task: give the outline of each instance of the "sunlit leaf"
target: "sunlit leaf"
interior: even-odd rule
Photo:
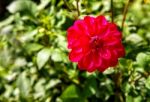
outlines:
[[[31,88],[29,78],[28,80],[27,76],[25,72],[21,74],[20,74],[18,79],[17,82],[18,87],[20,92],[22,96],[23,97],[27,97],[29,95],[30,89]]]
[[[79,98],[80,97],[79,92],[80,92],[78,87],[74,85],[71,85],[67,87],[64,91],[61,96],[61,98],[65,99],[66,98]]]
[[[54,49],[56,50],[53,50],[51,58],[52,60],[58,62],[62,61],[62,54],[60,50],[58,49]]]
[[[37,5],[33,2],[30,0],[16,0],[12,2],[7,8],[10,13],[14,13],[24,11],[26,11],[26,13],[30,13],[30,14],[34,15],[35,12],[36,14],[37,9]]]
[[[41,50],[40,50],[37,55],[37,60],[36,61],[39,69],[40,69],[45,65],[49,58],[51,54],[51,50],[49,48],[45,48]]]

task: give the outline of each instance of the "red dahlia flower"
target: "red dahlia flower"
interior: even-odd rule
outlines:
[[[73,62],[78,62],[78,65],[79,69],[83,70],[87,70],[88,72],[92,72],[96,70],[97,69],[101,72],[102,72],[109,67],[111,67],[117,65],[119,56],[120,57],[122,57],[125,55],[125,51],[121,41],[121,33],[117,28],[116,24],[108,22],[105,18],[104,16],[99,16],[95,18],[95,17],[86,16],[83,20],[76,20],[73,26],[69,27],[69,28],[67,31],[68,48],[72,50],[71,51],[69,55],[69,59]]]

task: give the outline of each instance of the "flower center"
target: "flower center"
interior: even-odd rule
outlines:
[[[90,45],[91,48],[96,50],[103,47],[103,43],[101,39],[100,39],[96,36],[92,37],[91,36]]]

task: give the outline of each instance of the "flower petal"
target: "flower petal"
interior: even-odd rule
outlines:
[[[83,57],[82,50],[83,49],[74,50],[74,49],[70,52],[69,57],[69,59],[73,62],[77,62]]]
[[[110,47],[114,47],[115,46],[119,43],[120,44],[121,43],[121,39],[119,39],[113,36],[109,36],[111,37],[105,37],[103,40],[105,44],[104,46]]]
[[[97,21],[99,26],[102,25],[106,25],[108,23],[104,16],[100,15],[101,16],[96,17],[96,23]]]
[[[82,35],[87,35],[88,37],[89,34],[87,26],[83,20],[77,20],[76,22],[75,20],[74,26],[78,27],[78,28],[81,32]],[[81,29],[82,29],[82,30],[81,31]]]
[[[94,72],[92,71],[96,70],[96,67],[94,67],[94,63],[93,59],[92,61],[93,57],[90,52],[88,55],[84,56],[84,59],[83,57],[79,63],[78,62],[79,69],[82,69],[80,70],[85,69],[89,72]]]
[[[100,52],[102,58],[106,60],[109,60],[111,57],[111,52],[107,49],[102,49]]]
[[[96,30],[95,23],[95,18],[94,17],[86,16],[84,19],[85,24],[87,25],[87,29],[89,33],[90,37],[91,36],[95,35]]]
[[[95,18],[90,16],[86,16],[83,20],[76,20],[73,26],[70,27],[67,31],[68,48],[72,50],[71,51],[69,55],[69,59],[73,62],[78,62],[78,66],[80,70],[85,70],[89,72],[92,72],[96,70],[97,68],[101,73],[109,67],[112,67],[117,65],[118,61],[118,58],[123,57],[125,54],[125,50],[121,41],[121,33],[118,29],[116,24],[114,23],[110,23],[106,20],[104,16],[99,16]]]
[[[76,45],[76,42],[78,42],[78,40],[80,37],[80,32],[77,27],[73,26],[71,27],[67,30],[67,36],[68,44],[68,48],[73,48],[71,47]]]

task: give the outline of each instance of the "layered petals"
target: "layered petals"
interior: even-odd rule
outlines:
[[[96,17],[87,16],[82,20],[76,20],[73,26],[69,27],[67,31],[68,48],[72,50],[70,51],[69,55],[69,59],[73,62],[77,62],[78,64],[78,68],[81,70],[85,70],[89,72],[94,72],[92,71],[98,70],[101,72],[105,71],[108,67],[112,67],[117,65],[118,61],[118,58],[123,57],[125,54],[125,50],[123,44],[122,46],[121,37],[122,37],[121,33],[118,29],[115,23],[112,23],[108,22],[104,16],[100,16]]]

